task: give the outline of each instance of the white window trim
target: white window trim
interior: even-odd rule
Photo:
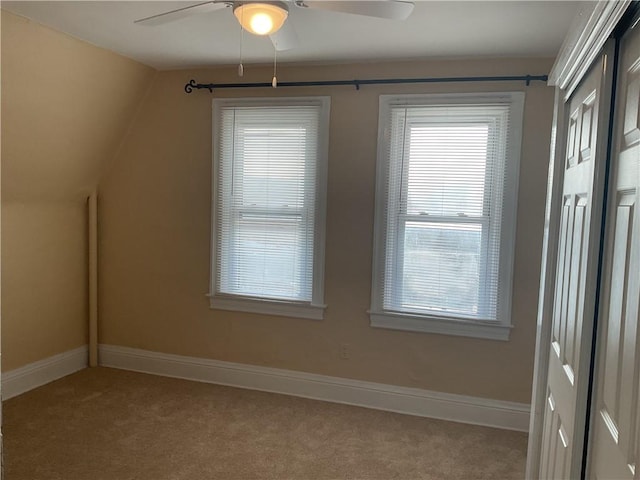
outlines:
[[[272,299],[258,299],[254,297],[248,297],[225,295],[209,295],[210,301],[210,308],[219,310],[234,311],[300,318],[315,320],[322,320],[327,305],[316,305],[311,303],[305,302],[280,301]]]
[[[325,235],[327,176],[329,140],[330,96],[311,96],[306,97],[219,99],[213,99],[212,118],[212,186],[210,283],[209,302],[211,309],[271,315],[318,320],[323,320],[325,308],[324,296]],[[312,302],[304,302],[242,296],[217,293],[216,263],[217,255],[216,241],[217,219],[218,178],[217,139],[218,130],[216,121],[220,108],[227,106],[282,106],[307,105],[312,101],[320,104],[321,109],[320,120],[321,130],[318,134],[318,149],[316,199],[316,208],[314,228],[314,245],[312,291]]]
[[[412,315],[404,313],[394,313],[390,312],[376,313],[370,311],[370,326],[381,328],[417,332],[441,334],[507,341],[513,325],[486,321],[477,321],[440,317],[428,315]]]
[[[511,320],[513,271],[516,234],[516,221],[520,159],[525,92],[488,92],[484,93],[403,95],[381,95],[379,106],[378,149],[376,176],[374,242],[371,307],[369,311],[371,327],[417,332],[442,334],[507,341],[513,326]],[[501,259],[499,277],[498,297],[502,299],[497,308],[497,321],[472,320],[446,316],[412,314],[391,311],[383,309],[380,284],[384,277],[386,227],[384,215],[387,199],[387,182],[389,174],[389,164],[385,154],[389,140],[385,118],[389,118],[389,111],[392,104],[423,105],[448,103],[459,104],[497,101],[495,99],[508,99],[511,105],[510,139],[505,168],[505,181],[503,195],[503,223],[501,229]]]

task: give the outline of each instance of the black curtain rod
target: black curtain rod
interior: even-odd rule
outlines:
[[[404,84],[431,83],[472,82],[522,81],[524,81],[528,87],[532,81],[540,81],[547,82],[549,76],[545,75],[519,75],[515,76],[487,76],[465,77],[418,78],[375,79],[353,80],[304,81],[292,82],[278,82],[277,87],[297,87],[320,86],[340,86],[345,85],[354,86],[358,91],[361,85]],[[243,83],[201,84],[192,79],[185,85],[184,89],[186,93],[191,93],[197,89],[207,89],[211,94],[216,89],[245,88],[273,88],[272,82]]]

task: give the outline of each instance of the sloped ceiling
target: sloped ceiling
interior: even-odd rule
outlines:
[[[153,69],[131,60],[83,42],[2,10],[1,40],[2,196],[3,202],[62,201],[82,199],[94,188],[102,171],[116,152],[140,101],[155,74]]]
[[[84,198],[95,186],[102,171],[114,155],[155,72],[154,68],[185,67],[199,64],[214,65],[237,62],[237,24],[225,11],[191,17],[153,29],[133,25],[133,19],[185,4],[181,2],[2,2],[1,62],[2,100],[2,200],[40,201]],[[448,2],[417,2],[414,13],[404,25],[357,16],[297,9],[293,17],[301,39],[300,47],[280,55],[282,62],[303,60],[338,61],[373,59],[378,56],[395,58],[470,55],[519,56],[535,55],[554,56],[579,2]],[[245,48],[246,61],[272,60],[273,50],[268,39],[247,36]],[[7,9],[31,17],[34,21],[11,13]]]

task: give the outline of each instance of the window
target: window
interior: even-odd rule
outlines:
[[[290,99],[214,100],[214,179],[212,235],[212,262],[210,304],[212,308],[321,319],[324,311],[323,298],[324,235],[329,106],[329,97],[315,97],[304,99]]]
[[[381,96],[380,104],[379,150],[378,154],[371,324],[379,327],[507,340],[510,331],[511,287],[522,113],[524,93],[496,93],[476,95]]]

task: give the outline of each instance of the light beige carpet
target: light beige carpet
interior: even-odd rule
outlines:
[[[103,368],[85,370],[4,402],[5,467],[7,480],[144,480],[345,479],[480,479],[497,480],[523,478],[527,437],[520,433],[454,423],[267,393],[231,388]]]

